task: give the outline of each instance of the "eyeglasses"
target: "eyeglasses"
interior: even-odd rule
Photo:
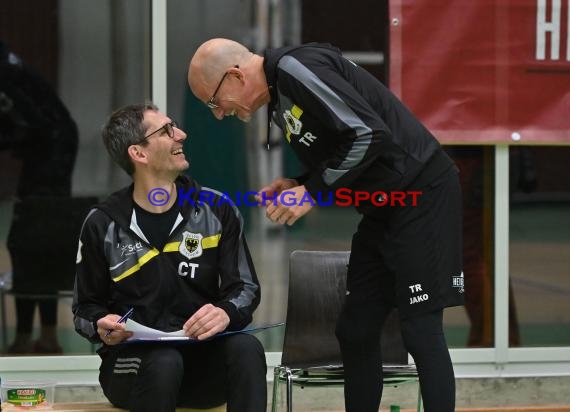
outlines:
[[[218,109],[220,106],[218,104],[214,103],[214,100],[224,80],[230,72],[226,71],[215,89],[211,97],[207,102],[206,104],[209,109]],[[235,65],[232,67],[236,68],[239,68],[239,65]]]
[[[164,125],[158,129],[147,135],[146,135],[142,141],[146,141],[149,137],[159,132],[164,131],[165,131],[169,138],[174,138],[174,128],[178,128],[178,126],[177,122],[173,120],[173,121]]]

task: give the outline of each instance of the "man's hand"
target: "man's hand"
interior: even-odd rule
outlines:
[[[97,332],[100,338],[105,344],[110,345],[115,345],[120,343],[124,340],[131,337],[134,333],[125,331],[125,323],[116,323],[122,317],[117,314],[109,314],[102,318],[97,321]],[[106,336],[109,330],[113,331],[109,335]]]
[[[278,195],[284,191],[290,189],[299,185],[297,181],[293,179],[283,178],[277,178],[269,185],[264,187],[259,190],[259,195],[255,198],[260,204],[260,206],[265,207],[270,204],[274,204]]]
[[[316,203],[315,201],[306,190],[305,185],[290,188],[280,197],[274,202],[268,203],[266,210],[266,216],[275,223],[293,225],[296,221],[310,211]]]
[[[211,304],[207,304],[203,306],[189,318],[183,326],[186,336],[194,339],[203,340],[211,337],[216,334],[225,330],[229,324],[230,320],[226,312],[222,309]]]

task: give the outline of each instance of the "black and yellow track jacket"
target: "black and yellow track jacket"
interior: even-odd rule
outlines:
[[[266,50],[264,54],[264,69],[271,97],[268,109],[274,120],[283,131],[287,141],[307,170],[306,174],[298,179],[315,199],[341,188],[371,192],[402,190],[428,183],[451,167],[453,163],[442,150],[438,141],[416,118],[402,102],[374,77],[364,69],[342,56],[340,50],[327,44],[310,43],[305,45]],[[358,209],[361,213],[374,212],[375,207],[369,203]]]
[[[151,246],[138,226],[133,208],[132,185],[111,195],[107,200],[92,209],[85,220],[81,231],[77,259],[75,288],[72,308],[76,332],[94,342],[100,342],[96,329],[96,321],[109,313],[124,314],[130,308],[134,308],[132,319],[147,326],[164,331],[180,330],[188,318],[204,304],[211,303],[225,310],[231,320],[227,330],[240,330],[251,322],[253,312],[260,302],[260,287],[243,232],[243,221],[237,208],[226,198],[221,197],[219,192],[200,186],[187,176],[180,176],[176,182],[181,210],[165,246],[161,251]]]

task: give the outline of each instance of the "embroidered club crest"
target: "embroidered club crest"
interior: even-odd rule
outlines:
[[[190,259],[201,256],[203,252],[202,245],[202,240],[203,236],[198,233],[193,233],[185,231],[183,234],[183,238],[179,248],[179,252],[186,257]]]
[[[286,123],[286,127],[288,131],[292,134],[297,135],[301,132],[302,126],[302,122],[297,118],[294,115],[290,110],[286,110],[283,114],[284,119]]]

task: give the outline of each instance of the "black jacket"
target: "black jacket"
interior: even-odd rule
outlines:
[[[452,161],[443,152],[437,140],[386,87],[369,73],[341,55],[340,50],[326,44],[311,43],[306,45],[267,50],[264,55],[264,68],[271,96],[269,111],[274,113],[273,119],[283,131],[288,142],[308,171],[301,181],[316,200],[319,193],[327,193],[340,188],[347,188],[369,192],[403,190],[429,182],[452,166]],[[368,204],[358,210],[362,212],[374,211],[374,205]]]
[[[115,193],[89,213],[82,228],[78,252],[74,299],[72,307],[76,331],[93,342],[100,341],[96,331],[96,321],[109,313],[124,314],[130,307],[134,308],[132,319],[147,326],[164,331],[180,330],[188,318],[204,304],[211,303],[225,310],[231,320],[227,330],[240,330],[251,322],[253,312],[260,302],[260,288],[243,232],[243,222],[237,207],[220,197],[220,193],[200,186],[185,175],[177,178],[178,200],[183,206],[167,243],[161,251],[149,245],[136,222],[136,215],[133,210],[132,186]]]

